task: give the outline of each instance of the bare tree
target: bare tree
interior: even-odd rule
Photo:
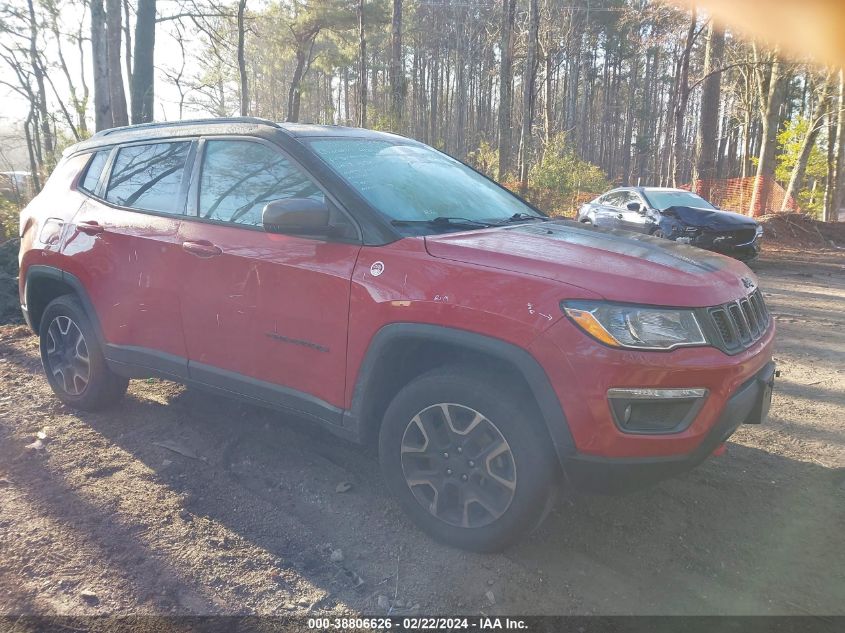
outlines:
[[[132,124],[153,121],[154,93],[154,59],[156,28],[156,0],[138,0],[135,26],[134,49],[134,63],[130,81],[131,108]]]
[[[33,0],[27,0],[27,5],[29,16],[29,53],[31,66],[37,89],[37,99],[36,106],[38,110],[41,127],[42,141],[47,160],[52,162],[54,149],[54,142],[48,112],[47,98],[45,86],[45,74],[40,59],[38,45],[38,27]]]
[[[108,86],[110,98],[112,117],[112,125],[117,126],[123,126],[129,123],[126,99],[121,62],[122,20],[122,7],[121,0],[106,0],[106,45],[108,65]]]
[[[394,124],[400,129],[404,111],[405,80],[403,64],[402,39],[402,0],[393,0],[393,5],[391,28],[390,82],[391,88],[391,111]]]
[[[679,71],[678,73],[674,117],[674,123],[672,151],[670,159],[671,178],[673,186],[678,186],[682,181],[684,138],[684,127],[686,111],[690,93],[689,76],[690,57],[697,33],[697,12],[693,6],[690,19],[685,42],[678,65]]]
[[[701,107],[696,146],[695,178],[697,185],[697,193],[706,199],[710,199],[710,190],[712,182],[716,177],[716,163],[721,84],[721,73],[720,68],[723,62],[725,31],[712,20],[708,27],[703,73],[704,77],[702,85]]]
[[[776,53],[769,54],[765,63],[755,46],[755,72],[761,104],[761,140],[756,177],[750,204],[750,215],[759,216],[768,211],[766,205],[769,201],[772,184],[774,177],[776,141],[781,108],[786,94],[787,76],[783,62]]]
[[[529,27],[526,58],[523,76],[523,108],[519,168],[520,192],[526,193],[528,186],[528,178],[535,100],[535,87],[539,30],[539,13],[538,0],[529,0]]]
[[[816,112],[811,114],[807,132],[802,141],[798,156],[789,178],[780,211],[788,211],[790,200],[797,197],[799,187],[804,179],[810,155],[830,109],[832,94],[832,77],[829,73],[823,82]]]
[[[361,127],[366,127],[367,123],[367,59],[366,46],[365,23],[365,0],[358,0],[358,25],[359,47],[359,101],[358,124]]]
[[[513,71],[513,60],[515,41],[514,25],[516,10],[516,0],[502,0],[503,7],[501,27],[500,45],[501,57],[499,80],[499,96],[498,129],[499,143],[498,172],[499,178],[503,178],[510,172],[512,144],[511,119]]]
[[[250,101],[249,97],[248,80],[246,68],[245,51],[245,18],[246,0],[238,0],[237,23],[237,59],[240,89],[240,112],[241,116],[246,116],[249,112],[249,105]]]

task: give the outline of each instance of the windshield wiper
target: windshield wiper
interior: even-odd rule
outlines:
[[[404,220],[396,219],[391,221],[391,224],[398,226],[417,225],[421,224],[433,226],[466,226],[486,228],[492,227],[498,224],[489,222],[459,217],[443,216],[439,216],[435,218],[424,220]]]
[[[494,224],[499,225],[523,221],[537,220],[545,222],[550,220],[550,218],[543,216],[535,215],[523,212],[517,212],[508,218],[497,222]]]

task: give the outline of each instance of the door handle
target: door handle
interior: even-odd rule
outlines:
[[[93,220],[89,221],[82,221],[77,223],[77,228],[79,231],[88,235],[95,235],[103,233],[105,229],[96,221]]]
[[[182,249],[193,255],[206,258],[216,256],[222,254],[222,249],[219,247],[205,240],[200,240],[198,241],[186,241],[182,243]]]

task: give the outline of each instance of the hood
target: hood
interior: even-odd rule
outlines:
[[[564,220],[425,237],[426,248],[431,256],[550,279],[594,293],[612,301],[684,307],[701,307],[717,305],[747,295],[757,284],[756,278],[744,264],[717,254],[667,240],[629,232],[600,229]]]
[[[677,218],[687,225],[716,230],[728,230],[742,228],[753,228],[758,225],[752,218],[739,214],[727,211],[705,209],[685,206],[674,206],[661,211],[665,215]]]

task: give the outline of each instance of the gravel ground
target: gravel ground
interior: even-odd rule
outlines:
[[[523,543],[499,555],[473,555],[436,544],[415,529],[386,494],[373,455],[293,419],[158,380],[132,381],[127,399],[115,409],[97,415],[72,411],[54,399],[41,372],[36,339],[22,325],[0,325],[0,614],[302,614],[307,613],[578,614],[845,614],[845,253],[832,250],[811,259],[800,252],[781,251],[754,265],[779,328],[776,356],[781,371],[768,424],[742,428],[730,441],[727,453],[674,480],[622,498],[566,494],[542,528]]]

